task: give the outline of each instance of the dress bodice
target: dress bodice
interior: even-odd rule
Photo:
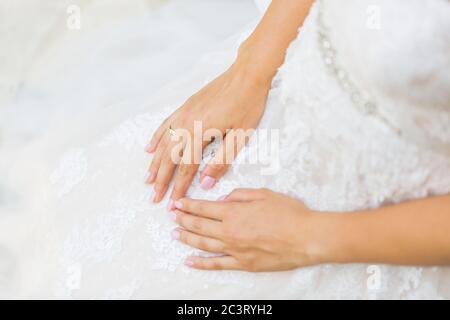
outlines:
[[[321,4],[323,13],[323,21],[336,52],[336,60],[353,80],[357,87],[365,92],[378,106],[377,112],[382,115],[408,139],[424,146],[429,146],[450,156],[450,2],[443,0],[398,0],[394,1],[384,0],[352,0],[343,2],[323,0]]]
[[[319,0],[317,4],[321,13],[319,22],[323,25],[327,38],[324,59],[332,59],[331,69],[335,71],[337,77],[342,76],[350,79],[350,83],[343,84],[351,87],[349,95],[360,95],[372,104],[376,105],[375,115],[382,119],[406,139],[450,156],[450,2],[445,0],[399,0],[395,1],[383,0],[350,0],[343,3],[339,1]],[[255,0],[260,10],[265,10],[271,1]]]

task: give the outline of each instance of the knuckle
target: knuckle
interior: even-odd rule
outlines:
[[[218,270],[222,269],[222,265],[217,261],[214,260],[210,261],[209,265],[211,269]]]
[[[190,165],[186,164],[180,164],[179,167],[178,172],[179,176],[183,178],[187,177],[191,175],[193,170],[192,169]]]
[[[233,225],[225,223],[223,229],[223,237],[227,240],[231,242],[239,241],[241,238],[241,234],[238,228],[235,228]]]
[[[161,181],[161,179],[158,181],[157,181],[154,187],[155,189],[155,191],[160,192],[166,190],[168,185],[165,183]]]
[[[160,169],[155,180],[155,190],[157,191],[164,190],[168,185],[166,174],[164,174]]]
[[[194,266],[197,268],[204,269],[206,269],[206,264],[204,260],[204,259],[197,257],[193,259]]]
[[[161,157],[161,152],[159,150],[160,145],[158,145],[158,148],[155,153],[153,157],[151,162],[151,166],[156,167],[160,165]]]
[[[211,163],[209,164],[208,165],[209,169],[213,172],[217,173],[222,171],[223,169],[224,171],[225,165],[221,163]]]
[[[179,214],[176,214],[176,221],[181,225],[179,226],[186,227],[186,219],[185,214],[181,213],[177,213]],[[185,240],[187,240],[187,237],[186,232],[182,232],[185,233]]]
[[[223,253],[228,253],[232,250],[231,249],[227,243],[225,242],[221,242],[217,247],[218,251],[222,252]]]
[[[165,166],[168,167],[172,162],[172,160],[169,152],[168,154],[167,151],[168,153],[167,148],[165,153],[161,158],[161,166]]]
[[[235,246],[240,247],[250,244],[256,243],[258,239],[257,234],[251,230],[247,230],[247,228],[238,227],[243,224],[237,219],[231,218],[233,219],[229,219],[234,223],[227,223],[227,221],[224,221],[223,231],[223,235],[224,239],[231,243],[231,244]]]
[[[257,265],[257,264],[254,263],[250,261],[251,262],[247,262],[245,266],[245,269],[250,272],[256,272],[260,271]]]
[[[206,241],[204,240],[206,239],[199,238],[196,242],[197,247],[200,249],[204,250],[208,249],[208,245]]]
[[[196,260],[198,261],[194,264],[198,267],[197,268],[201,269],[208,270],[212,269],[211,263],[207,261],[201,260]]]
[[[201,220],[198,218],[193,218],[191,224],[193,230],[197,232],[201,232],[202,230],[203,225]]]
[[[160,139],[160,140],[158,144],[158,154],[162,153],[165,149],[167,145],[167,141],[164,136]]]
[[[242,205],[240,204],[231,203],[227,203],[226,207],[225,207],[222,209],[222,213],[225,217],[226,220],[231,221],[238,222],[241,217],[240,218],[240,213],[242,209]]]
[[[204,212],[205,210],[205,205],[201,202],[197,202],[195,205],[195,210],[200,213]]]
[[[241,259],[240,263],[246,271],[255,272],[259,271],[258,264],[257,266],[256,260],[253,254],[249,253],[247,253],[245,257],[246,258]]]
[[[173,187],[173,194],[178,195],[183,195],[185,192],[186,191],[185,184],[180,183],[176,183]]]

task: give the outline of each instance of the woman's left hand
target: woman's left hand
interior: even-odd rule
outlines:
[[[321,242],[325,237],[326,228],[318,227],[322,215],[315,213],[308,209],[299,201],[288,196],[265,189],[236,189],[221,201],[207,201],[184,198],[175,203],[177,210],[169,214],[174,214],[174,219],[181,227],[173,231],[173,238],[193,247],[206,251],[224,254],[216,257],[188,257],[186,261],[187,265],[200,269],[230,269],[252,271],[269,271],[286,270],[323,262],[323,252]]]

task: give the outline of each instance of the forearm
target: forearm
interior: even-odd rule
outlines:
[[[273,0],[266,13],[256,28],[246,41],[240,47],[238,57],[235,65],[244,70],[251,77],[257,81],[266,83],[271,81],[280,65],[283,63],[288,45],[295,39],[298,29],[303,23],[314,1],[315,0]]]
[[[343,214],[324,214],[320,217],[328,230],[327,251],[326,258],[327,262],[359,262],[416,265],[450,264],[450,195],[402,203],[368,211]]]

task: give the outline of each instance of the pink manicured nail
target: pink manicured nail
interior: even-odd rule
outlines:
[[[194,266],[194,262],[192,258],[190,257],[188,257],[185,261],[185,265],[190,266],[190,267]]]
[[[171,232],[171,236],[173,240],[179,240],[180,238],[180,232],[178,230],[174,230]]]
[[[167,206],[167,210],[171,211],[175,208],[174,203],[175,202],[171,199],[170,199],[168,204]]]
[[[170,212],[169,215],[170,219],[174,221],[176,221],[177,216],[174,212]]]
[[[201,183],[201,187],[205,190],[208,190],[212,188],[215,184],[217,180],[209,176],[205,176],[202,181]]]
[[[182,209],[183,207],[183,203],[180,201],[178,200],[174,202],[174,206],[178,209]]]
[[[227,195],[223,195],[221,196],[216,200],[218,201],[222,201],[226,199]]]

